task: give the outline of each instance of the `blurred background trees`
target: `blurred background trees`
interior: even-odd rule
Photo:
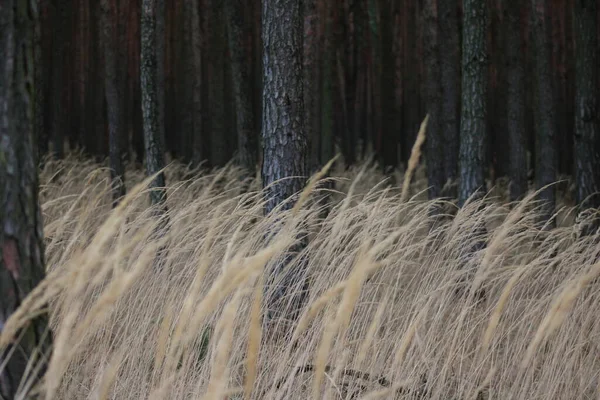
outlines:
[[[420,122],[430,113],[425,154],[431,197],[459,195],[461,199],[504,178],[510,181],[510,199],[520,199],[528,189],[541,187],[567,175],[574,178],[573,196],[580,202],[598,190],[599,159],[597,98],[598,8],[595,1],[555,0],[478,0],[470,1],[410,0],[313,0],[304,2],[302,48],[303,123],[297,126],[306,130],[308,171],[314,171],[339,152],[347,165],[372,154],[380,167],[388,172],[405,168]],[[264,98],[270,82],[263,81],[263,29],[260,2],[246,0],[156,0],[156,56],[157,136],[162,149],[174,159],[208,168],[222,166],[232,159],[252,175],[264,163],[262,130]],[[110,158],[115,177],[122,176],[119,163],[145,159],[140,65],[142,49],[141,30],[142,0],[77,1],[73,0],[40,0],[39,62],[44,71],[36,80],[37,99],[44,99],[34,119],[39,153],[63,157],[66,148],[79,148],[97,159],[109,158],[111,151],[120,153]],[[274,38],[280,29],[290,29],[288,20],[278,20],[273,31],[266,33],[275,48],[287,45]],[[549,187],[540,196],[549,203],[546,215],[549,219],[554,209],[556,186]]]

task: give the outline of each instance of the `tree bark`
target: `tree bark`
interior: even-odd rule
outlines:
[[[424,48],[425,76],[426,101],[429,118],[427,129],[426,148],[427,170],[429,193],[429,198],[434,199],[439,197],[445,183],[444,162],[445,144],[441,124],[442,97],[440,55],[438,28],[438,19],[437,0],[426,0],[423,9]]]
[[[203,50],[203,41],[201,32],[202,22],[200,8],[202,3],[194,0],[192,8],[192,56],[194,76],[193,87],[193,115],[192,162],[194,166],[198,166],[204,159],[204,145],[203,141],[205,120],[204,115],[203,91],[204,87],[204,69],[202,64]]]
[[[113,206],[117,205],[119,201],[125,194],[125,179],[122,155],[124,151],[122,147],[123,143],[122,138],[125,134],[124,113],[123,114],[124,98],[122,79],[118,76],[127,71],[117,64],[119,43],[122,43],[117,24],[117,6],[115,1],[101,0],[101,30],[104,55],[105,75],[104,79],[106,99],[109,136],[109,148],[110,168],[113,198]]]
[[[318,23],[317,0],[305,0],[304,7],[304,26],[303,59],[303,86],[304,108],[304,124],[308,137],[310,149],[310,168],[315,170],[318,168],[320,156],[320,125],[318,103],[319,92],[318,71],[319,62],[318,51]]]
[[[53,125],[53,152],[56,158],[60,159],[64,158],[64,143],[65,133],[67,129],[67,110],[68,86],[65,81],[65,73],[69,36],[69,9],[71,5],[69,0],[58,0],[55,12],[53,64],[53,90],[54,94]]]
[[[239,165],[252,175],[256,168],[258,155],[257,135],[255,129],[253,98],[251,77],[251,63],[245,42],[251,33],[244,14],[244,0],[225,0],[225,17],[227,21],[229,46],[231,57],[231,72],[235,104],[237,128],[237,156]]]
[[[596,0],[576,0],[573,5],[573,14],[575,37],[576,89],[575,100],[575,151],[576,199],[582,210],[591,207],[595,208],[600,207],[600,148],[600,134],[598,122],[598,70],[599,66],[598,61],[597,10],[598,6]]]
[[[507,87],[506,107],[507,115],[507,124],[509,140],[509,158],[510,200],[514,201],[522,198],[528,190],[527,173],[526,121],[525,108],[525,73],[523,55],[523,43],[520,24],[521,0],[507,0],[505,7],[505,30],[506,34],[505,43]]]
[[[164,150],[166,143],[166,127],[165,125],[167,116],[166,111],[165,65],[166,61],[165,53],[166,39],[166,24],[165,20],[167,11],[166,8],[166,0],[156,0],[156,10],[155,19],[156,17],[155,34],[156,70],[156,88],[158,120],[157,125],[158,132],[157,136],[161,147]]]
[[[439,44],[441,67],[442,102],[441,107],[441,129],[444,140],[444,159],[445,181],[455,181],[457,177],[458,167],[460,120],[461,61],[460,52],[460,30],[458,12],[458,5],[456,0],[444,0],[438,2],[439,28]]]
[[[380,14],[381,24],[381,78],[380,82],[381,104],[381,149],[383,165],[384,169],[391,171],[395,170],[398,166],[398,152],[399,132],[397,111],[395,108],[395,70],[394,47],[394,31],[393,22],[394,18],[393,7],[393,1],[386,0],[381,2]]]
[[[156,46],[157,40],[157,0],[142,0],[141,29],[141,67],[140,71],[141,79],[142,105],[144,138],[146,153],[146,165],[147,173],[150,177],[164,168],[164,156],[163,145],[160,138],[159,123],[158,97],[157,93],[158,87],[157,52]],[[157,205],[161,210],[166,211],[166,194],[164,173],[160,172],[151,183],[150,199],[152,205]]]
[[[485,190],[484,168],[486,135],[487,129],[487,72],[488,56],[486,46],[487,13],[485,0],[464,0],[462,59],[462,96],[460,142],[459,168],[460,172],[459,205],[461,206],[473,195],[477,197],[482,196]]]
[[[209,32],[210,37],[209,78],[210,129],[210,136],[211,152],[210,150],[211,164],[214,167],[222,167],[228,162],[227,155],[227,133],[225,129],[225,121],[226,117],[225,110],[225,73],[226,31],[223,18],[222,2],[219,0],[209,0],[210,7]]]
[[[293,0],[264,1],[262,18],[263,30],[263,114],[262,133],[264,144],[264,155],[262,172],[263,182],[269,199],[265,207],[265,213],[269,214],[275,207],[303,188],[307,173],[306,163],[307,143],[303,114],[302,59],[302,21],[298,2]],[[285,178],[292,178],[273,184],[271,183]],[[284,208],[291,208],[290,203]]]
[[[535,177],[537,190],[556,181],[557,154],[556,141],[557,137],[556,126],[550,51],[551,47],[548,17],[548,0],[532,0],[532,43],[534,58],[534,77],[535,95],[534,110],[536,146],[536,162]],[[544,223],[549,222],[548,227],[552,227],[555,222],[552,218],[555,208],[555,185],[541,191],[539,198],[543,203],[541,217]]]
[[[38,182],[33,133],[34,69],[33,51],[34,15],[30,2],[25,0],[4,0],[0,14],[0,109],[0,294],[0,330],[26,297],[44,277],[44,261],[42,219],[38,203]],[[8,348],[0,351],[0,398],[13,400],[16,396],[20,381],[28,374],[27,364],[39,349],[43,354],[49,352],[51,339],[47,324],[47,313],[34,318],[28,326],[17,335],[23,338],[17,343],[11,343]]]
[[[307,173],[307,137],[304,125],[302,54],[303,48],[303,19],[299,2],[295,0],[264,0],[262,11],[263,67],[263,110],[262,135],[264,150],[262,169],[262,181],[267,199],[264,210],[267,215],[277,207],[281,205],[283,209],[290,209],[293,205],[291,201],[281,204],[303,188]],[[282,309],[282,303],[289,291],[293,292],[293,306],[297,311],[304,298],[293,286],[307,282],[302,278],[304,271],[296,270],[286,275],[279,286],[270,291],[266,301],[269,314]],[[271,273],[270,277],[277,277],[283,273],[287,260],[281,262]],[[289,254],[294,253],[298,249],[291,249]]]

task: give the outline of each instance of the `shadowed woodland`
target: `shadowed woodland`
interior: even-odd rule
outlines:
[[[598,115],[600,14],[596,0],[99,0],[4,0],[0,5],[0,361],[0,400],[33,399],[532,399],[600,398],[598,303],[600,267],[600,131]]]

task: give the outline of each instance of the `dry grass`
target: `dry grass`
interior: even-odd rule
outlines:
[[[302,207],[263,218],[258,181],[249,181],[250,193],[233,167],[196,175],[175,164],[168,168],[169,233],[158,239],[152,234],[158,222],[153,219],[144,187],[131,185],[143,181],[142,171],[128,170],[129,196],[117,210],[112,210],[106,171],[75,157],[58,164],[49,163],[42,173],[42,195],[49,276],[4,329],[2,341],[49,301],[55,346],[41,390],[46,399],[355,399],[598,399],[600,362],[600,290],[596,279],[600,272],[598,238],[577,236],[579,227],[570,223],[568,210],[561,212],[562,226],[548,233],[536,226],[535,204],[530,200],[511,206],[487,198],[483,206],[471,204],[432,226],[431,207],[453,210],[453,205],[423,201],[422,171],[418,170],[412,200],[401,201],[401,188],[387,187],[373,167],[361,166],[330,174],[338,177],[329,215],[322,221],[311,196]],[[287,268],[304,264],[311,283],[310,298],[298,322],[261,325],[264,274],[281,260],[301,229],[310,237],[309,245]],[[474,228],[483,220],[487,226],[487,249],[471,254],[478,230]]]

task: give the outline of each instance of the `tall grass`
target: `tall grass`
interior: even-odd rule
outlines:
[[[565,399],[598,398],[600,381],[600,290],[597,279],[600,271],[598,238],[577,235],[584,220],[574,223],[569,209],[561,212],[561,227],[547,232],[537,224],[536,205],[530,198],[511,206],[491,197],[457,211],[451,203],[424,201],[422,171],[417,171],[417,182],[408,201],[401,201],[401,188],[388,187],[376,170],[366,164],[330,174],[337,177],[330,211],[324,220],[312,193],[300,208],[264,216],[258,181],[243,182],[234,166],[200,174],[172,164],[167,170],[169,219],[166,235],[153,235],[158,223],[149,207],[141,169],[127,171],[128,197],[113,211],[107,170],[76,157],[59,163],[47,163],[41,175],[48,278],[5,326],[0,344],[6,344],[17,327],[50,303],[54,347],[43,383],[24,385],[47,399],[357,399]],[[297,320],[262,322],[266,276],[286,256],[285,251],[301,236],[308,236],[308,246],[285,267],[305,269],[310,285],[309,298]],[[486,249],[472,253],[475,241],[486,240]],[[432,207],[453,215],[433,218]],[[474,228],[485,222],[485,238]]]

